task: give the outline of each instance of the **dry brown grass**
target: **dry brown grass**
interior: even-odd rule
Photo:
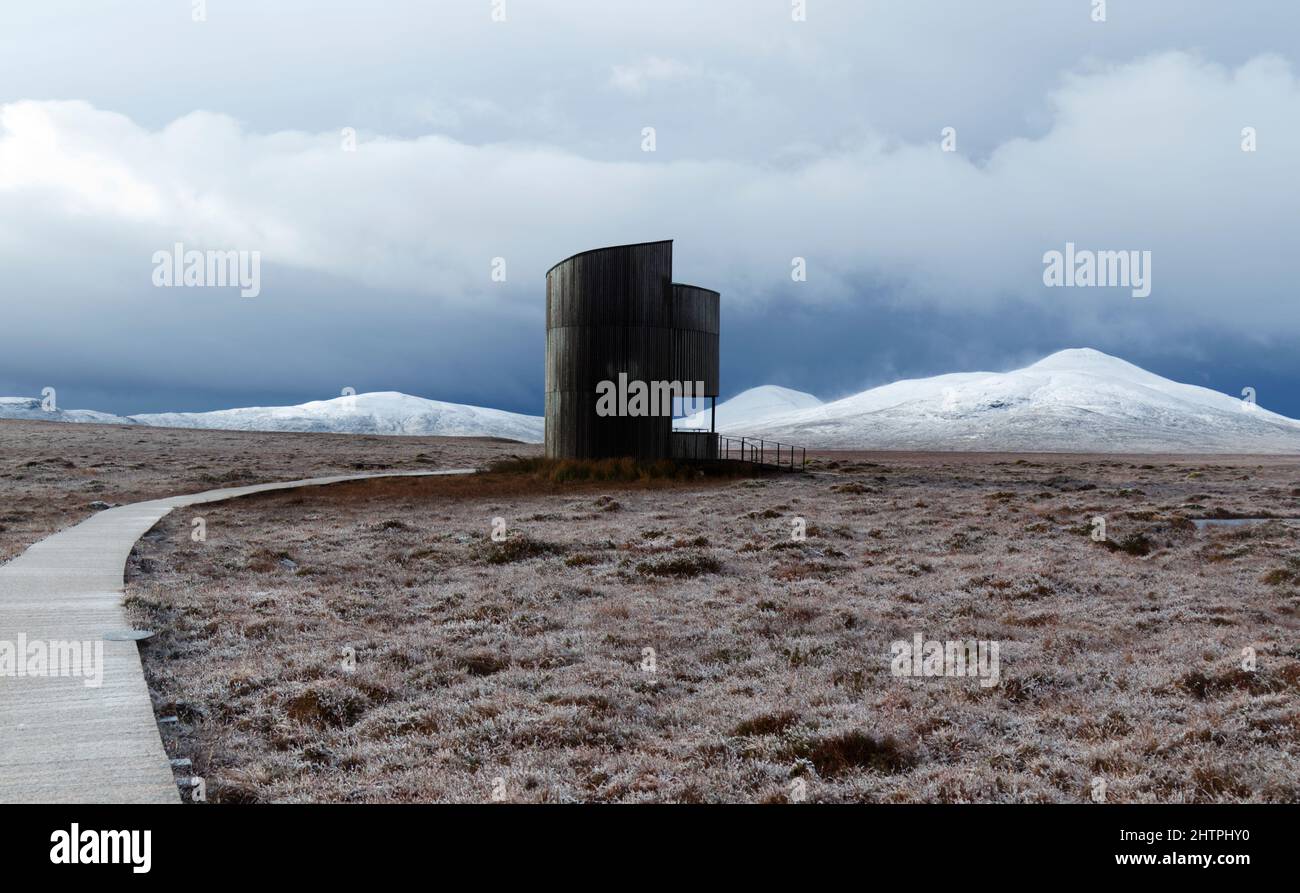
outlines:
[[[1196,532],[1186,520],[1216,511],[1297,517],[1296,463],[1285,460],[943,455],[816,456],[817,475],[699,483],[472,479],[387,481],[265,496],[207,507],[208,542],[189,542],[187,517],[172,517],[149,535],[132,570],[129,600],[137,622],[160,631],[142,652],[158,709],[183,718],[168,746],[207,779],[210,798],[229,801],[487,801],[496,789],[514,801],[784,801],[801,778],[811,799],[826,801],[1082,801],[1102,776],[1112,801],[1300,801],[1300,586],[1275,570],[1300,569],[1300,529],[1284,523]],[[889,644],[916,633],[937,639],[994,639],[1001,643],[1001,685],[985,689],[970,679],[892,677]],[[1088,537],[1095,515],[1104,515],[1113,546]],[[489,538],[494,517],[508,521],[504,544]],[[794,517],[807,520],[807,541],[790,538]],[[1256,649],[1256,670],[1241,669],[1245,647]]]
[[[538,446],[491,439],[398,437],[187,430],[126,426],[0,420],[0,563],[10,560],[36,541],[113,505],[217,488],[322,475],[474,467],[514,456],[530,457],[541,451]]]

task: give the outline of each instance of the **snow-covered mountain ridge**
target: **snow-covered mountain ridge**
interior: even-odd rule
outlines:
[[[771,385],[750,389],[716,406],[718,432],[758,437],[814,448],[901,450],[1228,453],[1300,453],[1300,423],[1228,394],[1167,379],[1093,349],[1062,350],[1022,369],[1006,372],[963,372],[895,382],[824,404],[811,394]],[[390,392],[378,392],[280,407],[254,407],[195,413],[154,413],[125,417],[85,410],[44,411],[38,398],[0,398],[0,418],[266,431],[294,431],[404,435],[491,436],[536,443],[544,440],[543,418]],[[709,429],[708,411],[676,421],[676,427]]]
[[[125,417],[85,410],[44,411],[38,398],[0,398],[0,418],[120,424],[138,424],[161,427],[263,431],[316,432],[431,436],[486,436],[541,443],[544,429],[543,418],[499,410],[433,400],[392,392],[374,392],[305,403],[292,406],[252,407],[194,413],[182,412],[141,414]]]
[[[746,420],[743,426],[718,425],[724,433],[746,434],[813,447],[855,449],[1089,452],[1300,453],[1300,423],[1246,401],[1202,387],[1172,381],[1093,349],[1073,349],[1057,352],[1025,368],[1004,373],[984,372],[955,373],[892,383],[811,408]]]

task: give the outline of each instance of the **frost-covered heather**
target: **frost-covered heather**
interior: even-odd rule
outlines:
[[[161,631],[142,651],[158,710],[182,717],[179,731],[165,733],[172,755],[190,757],[215,801],[784,801],[802,792],[815,801],[1087,801],[1103,779],[1108,801],[1300,801],[1300,526],[1281,523],[1197,532],[1186,519],[1216,514],[1300,515],[1299,465],[1291,460],[884,455],[821,457],[817,475],[626,489],[599,483],[548,493],[503,482],[410,480],[271,495],[207,508],[208,542],[190,543],[183,518],[167,520],[147,538],[132,569],[129,603],[138,624]],[[918,632],[935,639],[999,640],[1002,683],[982,689],[974,679],[901,679],[890,675],[889,644]],[[1106,516],[1108,543],[1091,540],[1090,518]],[[807,519],[807,541],[791,539],[795,517]],[[490,539],[496,517],[506,519],[505,542]],[[1245,647],[1256,649],[1256,670],[1240,667]]]
[[[515,453],[530,455],[541,451],[538,447],[498,440],[436,437],[401,437],[156,429],[143,426],[89,425],[0,419],[0,563],[10,560],[37,541],[62,528],[75,524],[108,506],[216,488],[334,474],[472,467]]]

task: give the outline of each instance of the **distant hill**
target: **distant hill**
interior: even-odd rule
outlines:
[[[810,447],[897,450],[1042,451],[1069,452],[1300,453],[1300,423],[1214,390],[1164,379],[1123,360],[1092,349],[1074,349],[1057,352],[1023,369],[1003,373],[985,372],[957,373],[896,382],[815,407],[720,427],[722,431],[759,436]]]
[[[395,392],[374,392],[289,406],[240,408],[197,413],[157,413],[134,415],[133,419],[150,426],[266,431],[281,431],[450,436],[491,436],[536,443],[543,441],[544,423],[542,418],[493,409],[426,399]]]
[[[774,416],[822,405],[822,401],[814,395],[774,385],[764,385],[747,390],[716,405],[716,423],[720,431],[724,428],[737,429],[758,424]],[[675,422],[675,428],[698,428],[709,431],[711,414],[706,410]]]
[[[47,411],[42,408],[42,400],[38,398],[16,397],[0,397],[0,418],[83,423],[128,424],[138,424],[134,419],[91,410],[65,410],[59,409]]]

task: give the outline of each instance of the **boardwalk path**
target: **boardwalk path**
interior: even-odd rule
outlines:
[[[348,475],[230,488],[137,503],[105,510],[79,524],[46,538],[0,569],[0,650],[6,643],[62,641],[103,642],[103,685],[88,688],[83,677],[56,678],[0,675],[0,802],[177,803],[181,799],[156,724],[136,642],[111,639],[129,628],[122,604],[125,564],[136,541],[174,508],[275,490],[374,478],[473,473],[469,470]]]

